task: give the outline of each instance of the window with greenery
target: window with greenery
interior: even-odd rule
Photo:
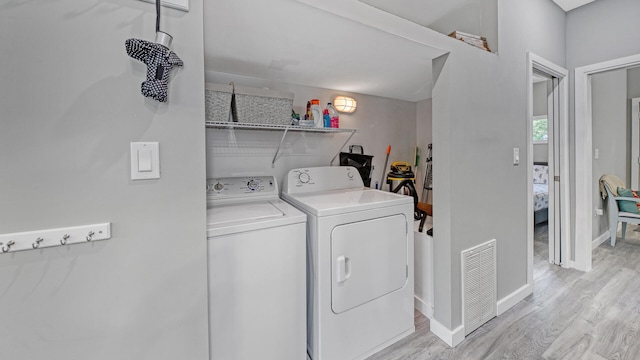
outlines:
[[[534,143],[548,143],[548,120],[546,115],[541,116],[534,116],[532,123],[532,129],[533,139]]]

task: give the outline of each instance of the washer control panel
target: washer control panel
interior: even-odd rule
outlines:
[[[206,188],[208,199],[213,201],[225,199],[253,199],[256,197],[273,196],[278,197],[278,191],[277,182],[274,176],[250,176],[248,177],[235,177],[213,178],[208,178]]]

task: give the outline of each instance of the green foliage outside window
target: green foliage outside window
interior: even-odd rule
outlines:
[[[539,118],[533,120],[533,141],[548,141],[548,119],[546,118]]]

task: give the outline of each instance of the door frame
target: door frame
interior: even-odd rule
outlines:
[[[631,181],[630,188],[635,189],[640,189],[640,180],[639,178],[640,172],[640,112],[639,108],[640,104],[640,98],[631,98],[631,109],[630,113],[631,117],[631,124],[632,132],[631,139],[632,143],[631,150]]]
[[[557,94],[557,104],[560,108],[557,115],[553,117],[553,121],[558,123],[556,127],[560,132],[559,150],[560,154],[560,174],[566,179],[560,182],[560,222],[565,225],[560,227],[560,265],[564,267],[570,267],[569,257],[570,251],[570,203],[569,170],[568,103],[569,94],[568,89],[568,70],[561,67],[531,52],[527,52],[527,111],[526,115],[527,123],[527,233],[527,283],[533,286],[533,265],[534,247],[533,242],[534,234],[533,211],[533,146],[531,120],[533,116],[533,70],[538,71],[558,79]],[[552,169],[553,159],[549,158],[549,168]],[[550,178],[549,186],[553,185],[553,178]]]
[[[591,75],[607,71],[628,68],[640,65],[640,54],[575,68],[575,75],[575,195],[575,207],[576,211],[575,220],[575,268],[582,271],[590,271],[592,267],[593,233],[592,224],[594,209],[592,194],[593,186],[592,175],[592,156],[593,152],[592,135],[592,110],[591,87]]]

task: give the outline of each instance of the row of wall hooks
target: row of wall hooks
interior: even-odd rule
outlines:
[[[111,223],[103,223],[99,224],[87,225],[72,227],[42,230],[17,233],[5,234],[0,235],[0,246],[1,254],[9,253],[26,250],[33,250],[48,247],[61,246],[110,239],[111,235],[110,227]]]

